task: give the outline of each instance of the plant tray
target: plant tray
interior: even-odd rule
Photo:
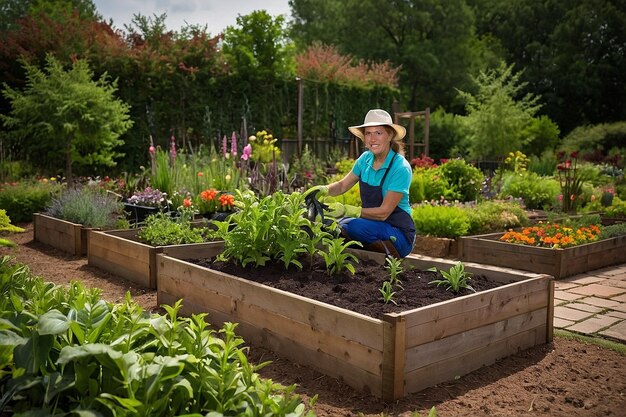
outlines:
[[[563,278],[603,267],[626,262],[626,235],[563,249],[553,249],[529,246],[498,241],[503,232],[483,235],[460,237],[460,260],[512,268],[551,275],[557,279]]]
[[[192,257],[202,256],[204,250],[215,245],[215,242],[161,246],[151,246],[138,240],[139,229],[127,229],[102,232],[92,232],[89,241],[88,264],[125,278],[141,286],[153,289],[157,287],[156,257],[157,253],[170,253],[177,256]]]
[[[238,330],[245,340],[265,346],[297,363],[308,365],[330,376],[343,379],[347,384],[387,400],[393,400],[465,374],[519,351],[552,340],[553,324],[553,279],[549,276],[475,264],[466,264],[467,271],[486,275],[492,279],[508,283],[497,288],[400,313],[386,314],[381,320],[187,262],[171,253],[157,255],[157,295],[159,304],[171,304],[183,298],[183,314],[208,312],[208,320],[216,327],[227,321],[239,323]],[[434,266],[448,269],[455,263],[449,260],[411,255],[404,261],[422,270]],[[380,263],[384,261],[383,255],[362,251],[354,251],[362,259],[373,259]],[[216,256],[222,249],[217,244],[205,252],[204,257]]]
[[[34,231],[34,240],[53,247],[75,256],[83,256],[87,254],[88,250],[88,240],[91,232],[98,229],[87,228],[82,225],[66,221],[43,214],[37,213],[33,215]]]

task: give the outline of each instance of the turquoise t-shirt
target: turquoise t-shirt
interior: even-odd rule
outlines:
[[[403,156],[398,155],[393,162],[391,170],[385,179],[382,189],[383,200],[388,191],[398,192],[403,194],[398,206],[410,215],[412,213],[409,201],[409,190],[412,177],[412,170],[408,161]],[[366,151],[358,158],[351,171],[360,179],[371,186],[379,186],[382,179],[385,173],[389,168],[390,163],[396,152],[392,150],[390,150],[382,166],[377,170],[373,168],[374,158],[374,154],[370,151]]]

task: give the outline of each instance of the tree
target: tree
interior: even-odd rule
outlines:
[[[24,157],[30,158],[33,165],[48,168],[52,170],[63,170],[59,163],[65,162],[65,172],[68,182],[72,182],[73,178],[72,166],[76,165],[87,168],[109,167],[115,165],[115,158],[123,155],[116,152],[115,148],[123,143],[118,137],[133,125],[128,116],[129,107],[114,96],[117,86],[115,81],[108,82],[106,73],[93,82],[93,74],[85,60],[76,60],[67,72],[56,58],[49,56],[46,61],[45,72],[34,66],[24,62],[25,70],[27,74],[27,85],[23,92],[4,85],[3,93],[11,105],[10,114],[2,117],[5,127],[10,128],[12,137],[23,145]]]
[[[513,73],[513,65],[507,66],[503,61],[499,68],[481,72],[474,80],[477,86],[477,94],[460,91],[460,95],[466,100],[467,115],[464,120],[469,133],[468,140],[468,145],[470,157],[481,160],[488,160],[501,159],[510,152],[520,150],[529,138],[524,137],[524,131],[533,122],[533,117],[539,108],[538,102],[539,98],[530,94],[517,98],[527,84],[520,82],[521,73]]]
[[[76,11],[82,18],[88,18],[94,20],[101,19],[101,16],[97,13],[95,5],[92,0],[0,0],[0,31],[14,28],[19,19],[29,16],[36,16],[44,13],[47,15],[54,16],[68,12]]]

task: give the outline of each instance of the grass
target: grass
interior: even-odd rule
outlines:
[[[598,337],[587,336],[578,334],[563,330],[554,329],[554,337],[560,337],[565,339],[578,341],[598,346],[604,348],[612,350],[626,357],[626,344],[621,343]]]

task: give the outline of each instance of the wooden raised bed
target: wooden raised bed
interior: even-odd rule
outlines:
[[[37,213],[33,215],[34,231],[34,240],[53,247],[75,256],[83,256],[87,254],[88,248],[88,240],[91,232],[98,229],[87,228],[82,225],[66,221],[43,214]]]
[[[101,232],[93,232],[90,237],[89,242],[88,264],[125,278],[142,286],[153,289],[157,288],[156,254],[161,253],[170,253],[177,256],[201,257],[206,249],[216,244],[212,242],[164,246],[152,246],[139,241],[137,236],[139,229],[130,229]]]
[[[226,321],[239,322],[238,331],[246,341],[261,344],[296,362],[310,366],[328,375],[343,379],[347,384],[387,400],[392,400],[468,373],[524,349],[553,340],[553,281],[550,276],[466,263],[466,270],[504,282],[516,281],[497,288],[397,314],[387,314],[381,319],[377,319],[190,263],[171,255],[158,254],[157,296],[159,304],[170,304],[183,298],[183,314],[208,312],[208,320],[217,327]],[[450,260],[409,255],[405,261],[422,270],[434,266],[448,269],[455,263]],[[383,255],[355,250],[361,259],[368,258],[383,262]],[[222,249],[215,245],[204,257],[215,255]]]
[[[626,235],[563,249],[553,249],[529,246],[504,242],[498,240],[504,233],[495,233],[484,235],[461,237],[459,243],[460,260],[512,268],[551,275],[557,279],[612,265],[626,262]]]

